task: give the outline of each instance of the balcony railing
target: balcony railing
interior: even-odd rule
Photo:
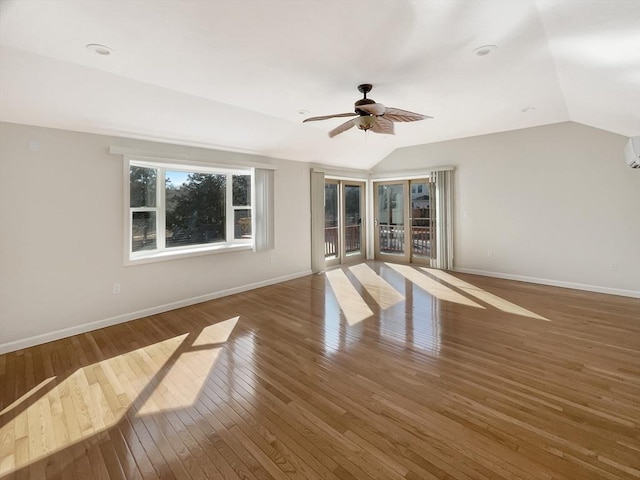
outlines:
[[[379,228],[379,244],[380,252],[383,253],[395,254],[404,253],[404,227],[400,227],[387,225],[381,225]]]
[[[325,227],[325,258],[333,257],[337,256],[338,246],[338,226],[334,227]]]
[[[413,255],[429,257],[431,256],[431,227],[425,226],[413,226],[411,230],[412,230],[412,241]]]
[[[345,245],[347,254],[359,252],[361,251],[361,225],[347,225],[345,228]],[[339,241],[338,226],[334,227],[325,227],[325,258],[335,257],[338,256],[338,247]]]
[[[390,226],[384,225],[379,227],[379,246],[381,253],[396,254],[402,254],[405,250],[405,230],[403,226]],[[412,254],[420,256],[430,256],[431,250],[431,227],[423,226],[413,226],[411,229],[411,238]]]
[[[405,230],[403,226],[388,226],[384,225],[379,227],[379,244],[381,253],[396,254],[400,254],[404,253]],[[429,257],[431,254],[431,227],[423,226],[415,226],[411,228],[412,255]],[[339,230],[337,226],[335,227],[325,227],[325,258],[337,257],[339,250]],[[361,236],[360,225],[352,225],[345,228],[346,254],[353,253],[361,251]]]

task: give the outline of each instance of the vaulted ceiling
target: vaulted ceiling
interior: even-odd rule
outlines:
[[[0,3],[0,119],[4,121],[195,145],[354,168],[370,168],[396,148],[572,120],[627,136],[640,135],[640,0],[551,1],[539,0],[426,0],[422,1],[346,0],[116,1],[96,0],[5,0]],[[374,84],[370,97],[383,104],[433,116],[429,121],[397,124],[394,137],[352,129],[332,139],[326,133],[345,119],[302,124],[305,117],[352,111],[359,83]],[[99,55],[85,47],[95,42],[112,48],[112,55]],[[485,45],[497,46],[489,55],[477,55],[474,50]]]

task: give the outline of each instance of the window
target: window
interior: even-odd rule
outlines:
[[[251,175],[232,175],[233,186],[232,190],[233,194],[232,196],[234,213],[234,240],[248,239],[252,238],[251,220],[252,216],[251,211]]]
[[[196,165],[175,164],[128,159],[128,201],[127,236],[128,264],[187,255],[253,247],[253,207],[252,202],[253,168],[230,169]]]

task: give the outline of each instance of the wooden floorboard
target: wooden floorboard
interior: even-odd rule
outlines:
[[[518,479],[561,480],[640,479],[640,300],[415,267],[368,262],[211,301],[0,356],[0,479],[118,479],[341,480]]]

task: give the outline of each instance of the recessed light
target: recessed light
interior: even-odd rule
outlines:
[[[524,107],[523,109],[522,107],[520,111],[523,113],[531,112],[531,111],[535,110],[535,107]]]
[[[99,55],[106,56],[110,55],[113,51],[112,49],[104,45],[98,44],[87,44],[86,48],[95,53]]]
[[[472,51],[478,56],[485,56],[491,53],[497,49],[497,45],[485,45],[476,48]]]

